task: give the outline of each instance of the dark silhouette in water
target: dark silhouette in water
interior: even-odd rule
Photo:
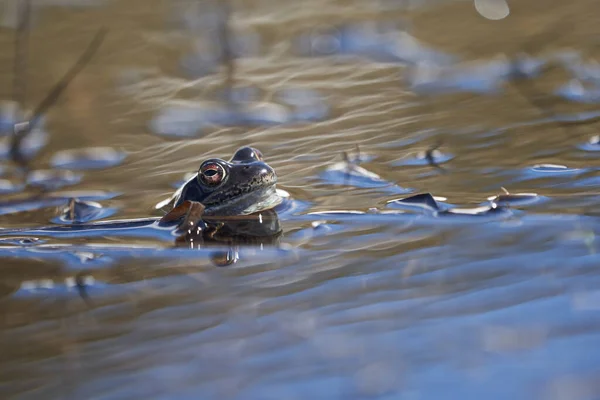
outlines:
[[[282,233],[280,222],[276,211],[271,209],[252,214],[239,216],[215,217],[205,217],[200,220],[195,222],[193,229],[188,229],[188,225],[180,224],[176,229],[180,233],[175,242],[176,246],[181,247],[199,247],[202,245],[220,245],[224,244],[234,246],[244,245],[249,246],[274,245],[278,244]]]
[[[211,260],[216,267],[223,267],[233,265],[239,260],[239,246],[277,246],[282,235],[282,231],[277,213],[271,209],[249,215],[229,217],[222,219],[206,219],[201,222],[202,230],[188,231],[177,237],[174,244],[178,247],[185,247],[192,248],[226,245],[230,247],[226,250],[216,250],[211,256]]]

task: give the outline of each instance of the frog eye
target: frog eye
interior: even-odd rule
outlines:
[[[198,176],[201,182],[208,186],[215,186],[220,184],[224,180],[226,173],[224,168],[220,164],[213,162],[209,162],[201,165]]]
[[[258,159],[258,160],[263,161],[263,157],[264,159],[262,152],[261,152],[257,149],[253,149],[255,154]]]

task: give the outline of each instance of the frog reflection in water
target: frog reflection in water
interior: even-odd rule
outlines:
[[[159,209],[172,204],[172,210],[160,220],[164,224],[182,220],[179,227],[187,231],[187,235],[203,232],[203,236],[214,240],[217,231],[229,232],[229,236],[237,236],[236,232],[247,236],[252,221],[256,219],[263,230],[269,221],[262,221],[267,216],[276,218],[276,213],[272,210],[284,200],[277,192],[276,187],[277,177],[274,169],[264,162],[262,153],[253,147],[244,147],[237,150],[231,160],[211,159],[204,161],[200,166],[199,171],[176,191],[172,197],[156,205]],[[276,227],[271,227],[271,232],[276,228],[276,233],[280,232],[279,223]]]

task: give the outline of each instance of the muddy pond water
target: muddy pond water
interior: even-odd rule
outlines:
[[[0,392],[3,398],[34,399],[541,399],[590,400],[600,398],[600,244],[595,235],[600,229],[600,120],[600,64],[599,3],[593,0],[511,2],[508,17],[503,0],[453,1],[230,1],[227,26],[234,67],[228,68],[222,48],[224,10],[207,1],[110,0],[77,2],[40,0],[34,2],[28,50],[25,109],[33,109],[78,57],[102,26],[108,29],[104,43],[23,144],[32,170],[24,176],[9,159],[7,134],[0,145]],[[242,145],[258,148],[278,176],[277,188],[290,194],[276,213],[253,224],[234,225],[246,240],[178,241],[173,231],[143,220],[164,215],[155,207],[212,156],[227,160]],[[6,1],[2,11],[0,80],[3,99],[11,99],[15,1]],[[63,211],[72,197],[86,203],[78,221]],[[425,192],[436,197],[409,202],[399,200]],[[3,113],[2,127],[12,122]]]

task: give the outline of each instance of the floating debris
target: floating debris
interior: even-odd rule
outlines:
[[[600,135],[594,135],[586,142],[577,146],[578,148],[582,150],[594,152],[596,151],[600,151]]]
[[[562,165],[552,164],[537,164],[529,169],[533,172],[545,174],[575,174],[584,172],[586,171],[582,169],[572,168]]]
[[[53,223],[60,224],[69,224],[84,223],[109,217],[115,214],[117,210],[114,208],[103,208],[101,204],[91,201],[82,201],[74,198],[69,201],[68,205],[62,208],[59,215],[51,220]]]
[[[430,212],[439,212],[450,208],[452,206],[442,203],[447,200],[445,197],[440,197],[434,196],[429,193],[422,193],[400,199],[389,200],[386,204],[395,208],[399,208],[411,210],[426,210]]]
[[[126,152],[118,151],[110,147],[93,147],[81,149],[60,151],[53,156],[50,162],[52,166],[56,168],[85,170],[90,169],[101,169],[119,165],[127,157]]]
[[[488,197],[488,201],[495,204],[502,206],[516,206],[527,205],[537,203],[547,198],[539,195],[535,193],[510,193],[503,187],[501,188],[504,193],[493,196]]]
[[[511,209],[501,206],[494,203],[478,207],[470,208],[460,208],[446,204],[440,204],[432,194],[428,193],[423,193],[401,199],[393,200],[387,203],[390,206],[421,211],[425,211],[430,215],[436,217],[459,217],[463,216],[478,217],[503,217],[512,215]]]

